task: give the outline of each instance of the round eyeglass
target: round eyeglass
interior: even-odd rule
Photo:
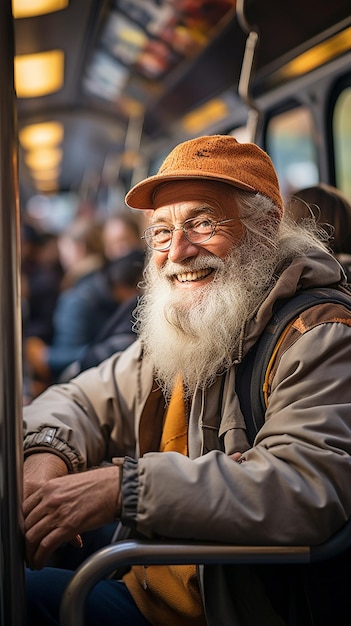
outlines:
[[[165,251],[169,249],[171,244],[174,231],[182,230],[187,240],[191,243],[196,244],[200,244],[204,243],[212,238],[216,232],[219,226],[232,221],[237,218],[232,218],[216,221],[203,217],[201,218],[192,218],[188,219],[178,228],[172,228],[162,224],[151,226],[145,229],[142,238],[150,249],[158,251]]]

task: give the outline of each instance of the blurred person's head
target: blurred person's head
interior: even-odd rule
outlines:
[[[58,238],[56,234],[50,233],[46,233],[42,235],[40,244],[37,256],[38,258],[38,263],[43,266],[60,266],[61,264],[59,259],[58,242]]]
[[[32,263],[36,263],[37,257],[37,252],[40,246],[41,242],[41,235],[35,227],[25,222],[21,224],[21,257],[23,265],[29,265]]]
[[[295,191],[287,204],[286,210],[288,215],[298,223],[303,221],[307,224],[311,218],[315,220],[318,225],[325,227],[329,230],[330,234],[329,246],[333,253],[337,255],[346,253],[351,255],[351,204],[345,196],[336,188],[330,185],[321,183],[317,185]]]
[[[113,215],[107,219],[103,226],[102,232],[105,256],[109,261],[123,256],[133,250],[142,248],[141,235],[138,224],[133,218],[128,215]]]
[[[104,258],[104,250],[101,227],[91,218],[79,217],[71,223],[63,233],[59,237],[58,242],[58,246],[61,263],[65,271],[83,259],[89,256],[95,256]]]
[[[145,260],[145,253],[141,250],[135,250],[123,256],[108,263],[106,270],[107,279],[113,298],[120,303],[125,301],[135,296],[140,293],[139,284],[142,279]]]

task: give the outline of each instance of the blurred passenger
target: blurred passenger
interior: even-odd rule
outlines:
[[[326,184],[322,183],[317,185],[295,191],[289,202],[287,213],[291,217],[298,222],[306,220],[306,225],[311,217],[314,217],[318,225],[322,226],[324,231],[328,228],[330,233],[329,247],[344,268],[349,282],[351,281],[351,204],[348,200],[337,188]]]
[[[103,239],[105,256],[110,261],[128,254],[132,250],[138,250],[143,249],[140,230],[137,221],[128,215],[122,214],[116,214],[109,217],[104,224],[102,233]]]
[[[50,383],[55,382],[66,367],[80,357],[82,351],[94,338],[114,310],[116,305],[110,294],[103,269],[105,265],[101,229],[92,219],[79,218],[59,237],[58,244],[61,262],[65,272],[62,282],[62,290],[58,299],[53,318],[54,331],[52,341],[48,345],[38,337],[28,337],[25,343],[25,355],[39,383],[33,393],[35,395]]]
[[[106,274],[108,286],[117,306],[115,310],[97,335],[94,341],[86,347],[79,359],[66,368],[60,377],[60,382],[68,381],[79,373],[98,364],[116,352],[124,350],[138,337],[133,329],[134,321],[133,312],[136,307],[140,290],[139,284],[142,278],[145,259],[144,251],[134,250],[125,256],[110,262],[106,268]]]
[[[61,285],[63,289],[71,287],[75,284],[82,278],[103,267],[106,261],[101,226],[95,222],[92,218],[83,216],[75,219],[60,236],[58,242],[59,253],[61,262],[65,271],[65,275]]]
[[[32,248],[31,259],[23,257],[22,268],[24,291],[26,297],[27,309],[24,330],[24,336],[36,336],[47,342],[51,341],[53,333],[53,315],[60,290],[60,285],[63,275],[63,270],[59,258],[57,242],[57,235],[48,233],[38,233],[34,236],[35,242]]]
[[[53,234],[40,232],[30,224],[24,222],[21,226],[21,289],[22,311],[22,332],[24,341],[28,336],[35,336],[44,342],[51,342],[53,334],[53,316],[60,289],[63,272],[59,259],[57,244],[57,236]],[[26,405],[32,398],[32,371],[30,365],[23,355],[23,401]]]

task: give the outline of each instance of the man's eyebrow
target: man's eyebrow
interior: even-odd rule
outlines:
[[[212,217],[216,217],[216,210],[210,205],[203,204],[200,206],[195,207],[189,211],[189,214],[184,221],[188,219],[192,219],[198,216],[203,214],[208,215]],[[163,223],[166,224],[172,221],[168,216],[162,215],[157,216],[153,215],[150,220],[150,225],[161,224]]]
[[[150,225],[160,224],[164,223],[166,224],[169,220],[166,216],[158,215],[156,218],[153,214],[152,217],[150,219]]]
[[[212,216],[214,216],[216,212],[214,208],[213,207],[209,205],[203,204],[202,206],[196,207],[192,213],[191,217],[196,217],[199,215],[204,214]]]

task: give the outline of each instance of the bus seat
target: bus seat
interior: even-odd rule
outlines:
[[[351,517],[345,525],[324,543],[314,546],[243,546],[223,544],[171,541],[123,540],[100,549],[85,560],[75,573],[65,592],[61,605],[60,618],[60,626],[84,626],[84,607],[88,594],[97,582],[119,568],[132,565],[193,564],[274,564],[300,564],[314,563],[335,557],[351,547]]]

